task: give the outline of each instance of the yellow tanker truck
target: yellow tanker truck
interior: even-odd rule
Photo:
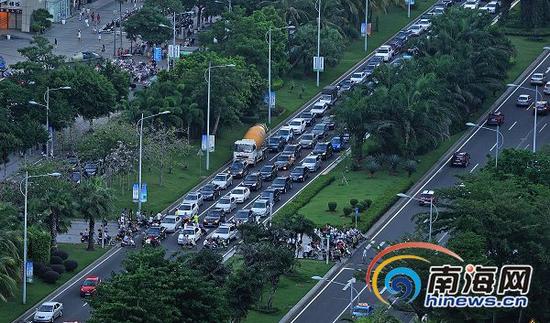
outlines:
[[[252,127],[245,133],[244,138],[235,142],[234,147],[233,160],[246,160],[247,163],[255,165],[258,162],[265,158],[266,152],[266,148],[265,141],[266,143],[268,129],[266,125],[262,124],[257,124]]]

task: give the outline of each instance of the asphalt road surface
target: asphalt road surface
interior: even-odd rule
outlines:
[[[527,108],[516,106],[517,97],[521,94],[529,94],[534,98],[534,88],[530,83],[531,74],[535,72],[550,72],[550,53],[518,84],[531,89],[515,88],[510,94],[504,94],[506,99],[495,108],[505,114],[505,123],[499,128],[504,139],[502,149],[511,148],[532,150],[532,145],[534,126],[534,119],[533,106]],[[477,128],[458,149],[471,154],[471,161],[469,166],[465,168],[453,168],[449,166],[450,156],[446,163],[438,169],[436,173],[426,179],[421,187],[407,194],[416,197],[425,189],[435,189],[449,187],[458,184],[457,175],[475,172],[486,164],[488,155],[495,156],[496,132],[481,128]],[[349,317],[350,291],[342,291],[342,286],[331,283],[325,283],[323,287],[309,300],[295,316],[290,319],[291,323],[322,322],[337,322],[344,317]],[[408,200],[402,207],[398,209],[378,231],[370,233],[370,240],[366,245],[368,261],[380,250],[390,245],[394,242],[403,240],[404,235],[413,231],[415,227],[413,216],[420,213],[426,213],[428,208],[419,206],[415,200]],[[356,269],[365,270],[367,265],[362,260],[363,249],[355,251],[348,264],[332,277],[328,278],[330,282],[345,283],[352,278]],[[537,120],[536,130],[537,136],[537,149],[550,142],[550,116],[544,116],[538,115]],[[355,303],[362,302],[381,306],[374,295],[366,287],[365,282],[358,280],[354,287],[357,291],[354,296]],[[446,232],[433,238],[434,243],[445,244],[449,237]],[[408,322],[410,318],[405,315],[397,313],[401,319]],[[550,100],[550,95],[544,95],[544,100]],[[388,297],[388,293],[384,290],[383,296]],[[429,222],[423,224],[428,226]]]

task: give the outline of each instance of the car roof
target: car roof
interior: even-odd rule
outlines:
[[[291,120],[291,122],[294,121],[300,121],[301,122],[305,120],[304,118],[295,118]]]
[[[520,94],[519,97],[530,97],[530,95],[528,94]]]
[[[99,276],[93,275],[88,275],[90,276],[86,276],[85,280],[99,280]]]
[[[425,190],[420,194],[426,194],[433,195],[434,193],[434,191],[432,190]]]
[[[58,304],[62,304],[58,302],[49,301],[51,302],[45,302],[40,305],[53,305],[51,306]]]
[[[175,218],[180,216],[172,215],[166,215],[164,218],[164,219],[169,218]]]

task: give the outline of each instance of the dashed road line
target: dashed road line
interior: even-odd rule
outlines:
[[[517,123],[517,121],[515,121],[508,129],[509,132]]]
[[[479,166],[479,163],[475,164],[477,165],[473,165],[475,166],[468,172],[473,173],[475,169]]]

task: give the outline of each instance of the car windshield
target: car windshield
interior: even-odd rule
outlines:
[[[233,163],[231,167],[232,170],[240,170],[244,168],[244,165],[242,163],[238,162],[239,163]]]
[[[209,185],[204,186],[202,190],[205,191],[214,191],[214,185],[209,184]]]
[[[296,168],[290,173],[295,174],[302,174],[304,169],[303,167],[298,167]]]
[[[291,130],[285,129],[281,129],[280,131],[279,129],[279,134],[283,136],[287,136],[289,135]]]
[[[325,126],[324,124],[318,124],[312,129],[315,130],[324,130]]]
[[[238,189],[235,189],[231,192],[234,194],[241,195],[245,193],[245,190],[241,188],[236,188]]]
[[[235,144],[235,151],[238,152],[243,152],[248,153],[253,151],[254,149],[254,145],[246,143],[238,143],[240,144]]]
[[[294,152],[295,150],[295,146],[289,145],[290,146],[286,146],[284,150],[284,152]]]
[[[247,219],[249,216],[249,212],[247,211],[240,211],[236,213],[235,217],[241,219]]]
[[[267,165],[263,167],[262,167],[261,171],[264,172],[270,172],[272,171],[272,167],[271,165]]]
[[[302,124],[302,122],[300,121],[291,121],[290,124],[292,126],[301,126]]]
[[[386,48],[382,48],[378,50],[379,53],[384,54],[389,53],[389,49]]]
[[[161,221],[162,223],[173,224],[176,222],[175,219],[176,218],[169,217],[171,218],[167,217],[165,218]]]
[[[410,29],[417,30],[423,28],[419,25],[414,25],[410,27],[412,28]]]
[[[189,204],[182,204],[179,209],[182,210],[191,210],[192,208],[193,207]]]
[[[254,203],[253,208],[265,208],[266,206],[266,202],[264,201],[258,201]]]
[[[189,200],[193,201],[198,199],[198,195],[194,194],[189,194],[185,199],[185,200]]]
[[[146,235],[159,235],[160,233],[160,228],[158,227],[151,227],[146,231]]]
[[[273,137],[269,138],[269,143],[271,143],[278,144],[280,140],[280,138],[276,137]]]
[[[278,178],[273,181],[273,185],[285,185],[285,181],[286,182],[284,178]]]
[[[357,78],[362,78],[363,75],[360,73],[353,73],[352,77]]]
[[[40,312],[52,312],[53,310],[53,306],[51,305],[41,305],[38,310]]]
[[[277,161],[280,162],[285,162],[289,160],[287,159],[289,159],[287,155],[281,155],[277,157]]]
[[[341,140],[338,136],[337,138],[333,138],[331,141],[331,142],[336,144],[340,144]]]
[[[313,140],[314,136],[311,134],[306,134],[302,136],[302,140]]]
[[[318,149],[322,150],[326,150],[327,146],[327,144],[319,144],[315,147]]]
[[[216,231],[217,233],[222,234],[228,234],[229,232],[229,228],[227,227],[219,227]]]
[[[304,159],[303,163],[309,164],[313,164],[317,162],[315,161],[318,160],[314,157],[308,157]]]
[[[219,204],[230,204],[230,199],[228,198],[221,198],[219,202]]]
[[[467,0],[467,3],[472,4],[478,3],[476,2],[479,0]]]
[[[194,235],[194,230],[192,229],[187,228],[189,229],[183,229],[181,232],[182,234],[187,235]]]
[[[255,175],[248,175],[245,179],[245,181],[257,181],[258,179],[258,175],[254,174]]]
[[[97,284],[97,280],[94,280],[88,279],[83,282],[83,286],[96,286]]]
[[[219,210],[213,210],[208,213],[207,218],[219,218],[221,216],[221,212],[223,211]]]
[[[312,114],[309,112],[304,112],[306,113],[302,113],[301,116],[303,118],[312,118]]]
[[[226,176],[224,175],[217,175],[214,180],[217,181],[224,181],[226,180]]]

